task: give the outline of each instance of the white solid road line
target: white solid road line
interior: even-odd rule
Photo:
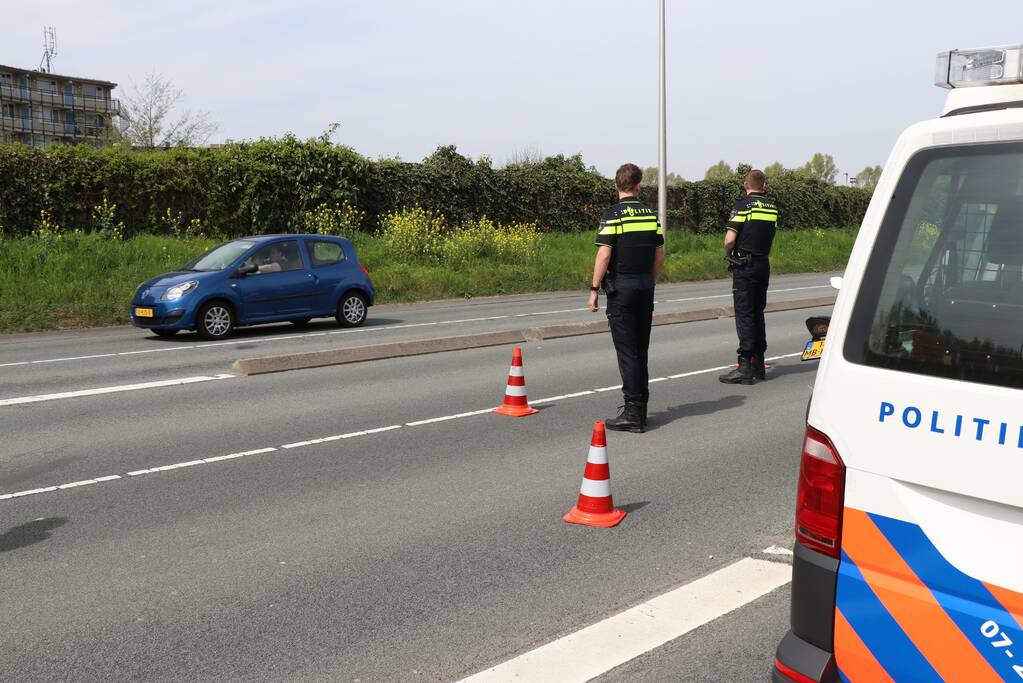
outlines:
[[[238,339],[224,342],[200,343],[161,348],[105,353],[81,356],[10,362],[0,364],[0,368],[18,366],[110,358],[146,354],[175,352],[234,345],[239,343],[252,344],[268,343],[332,335],[363,334],[390,330],[471,323],[476,322],[549,315],[588,311],[586,307],[472,318],[441,321],[373,326],[330,331],[249,339]],[[654,304],[675,303],[732,297],[730,293],[674,299],[657,300]],[[818,289],[829,289],[831,285],[820,285],[770,290],[773,294]]]
[[[0,400],[0,407],[47,401],[141,390],[206,382],[235,378],[234,374],[219,374],[214,376],[198,376],[126,385],[122,385],[82,390],[4,399]]]
[[[745,558],[720,570],[487,670],[464,679],[462,683],[509,683],[534,682],[583,683],[747,604],[787,584],[791,579],[792,568],[789,564]]]
[[[142,469],[129,472],[125,476],[133,477],[207,464],[252,455],[273,452],[283,449],[288,451],[298,448],[326,443],[350,438],[383,433],[408,427],[416,427],[491,413],[494,407],[482,409],[364,430],[285,444],[279,447],[269,447],[237,453]],[[600,388],[533,400],[531,404],[538,404],[596,395],[600,393],[621,389],[621,385]],[[721,366],[656,378],[650,381],[667,381],[673,379],[682,379],[728,369],[732,366]],[[46,493],[73,487],[69,485],[61,485],[34,489],[20,492],[0,495],[0,501],[40,493]],[[136,388],[148,388],[152,385],[164,386],[184,383],[180,379],[166,382],[150,383],[146,385],[132,385]],[[196,381],[207,381],[232,378],[234,375],[219,375],[214,377],[200,378],[187,378]],[[765,361],[774,361],[802,355],[801,352],[765,358]],[[108,481],[122,478],[118,476],[96,478],[95,482]],[[103,390],[88,390],[92,392],[111,393]],[[112,387],[107,389],[132,390],[123,388]]]

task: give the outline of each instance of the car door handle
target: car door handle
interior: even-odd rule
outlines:
[[[317,283],[319,282],[319,278],[315,274],[309,273],[308,276],[313,282],[313,283]]]

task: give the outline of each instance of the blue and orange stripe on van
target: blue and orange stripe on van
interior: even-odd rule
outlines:
[[[938,551],[918,526],[846,507],[843,521],[842,560],[839,569],[835,630],[835,656],[843,680],[858,683],[862,681],[888,680],[997,682],[1023,680],[1023,676],[1013,667],[1023,665],[1023,595],[983,583],[957,570]],[[981,626],[990,620],[999,625],[999,635],[993,640],[981,633]],[[993,646],[993,642],[1007,639],[1013,642],[1016,652]]]
[[[835,642],[842,642],[845,653],[843,660],[843,668],[840,672],[842,679],[848,683],[852,681],[869,681],[879,683],[894,683],[894,680],[880,664],[867,646],[858,636],[840,610],[836,610],[834,630]]]

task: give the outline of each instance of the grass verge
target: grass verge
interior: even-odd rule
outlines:
[[[214,241],[201,239],[183,241],[161,236],[141,236],[120,242],[92,234],[72,233],[57,237],[0,240],[0,333],[128,323],[128,305],[134,288],[144,279],[175,269],[193,256],[214,246]],[[360,233],[354,240],[360,259],[370,271],[381,303],[576,289],[584,293],[591,277],[594,252],[593,237],[589,232],[580,234],[545,234],[538,258],[527,266],[482,260],[472,261],[458,267],[402,263],[392,256],[381,238]],[[772,273],[822,272],[844,268],[856,236],[854,228],[779,232],[772,252]],[[671,234],[668,238],[668,254],[662,282],[692,281],[727,277],[721,254],[721,235]]]

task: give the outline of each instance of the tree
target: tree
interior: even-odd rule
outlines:
[[[324,131],[318,138],[322,143],[328,145],[333,144],[333,138],[342,125],[341,121],[335,121],[330,123]]]
[[[804,166],[802,170],[812,177],[822,182],[829,184],[834,184],[837,173],[837,168],[832,156],[820,153],[815,153],[809,162]]]
[[[146,76],[141,86],[132,80],[132,91],[122,97],[120,116],[125,123],[120,130],[120,135],[124,142],[132,146],[145,148],[195,146],[203,144],[220,128],[207,111],[180,110],[179,106],[184,98],[183,91],[174,87],[170,80],[154,72]]]
[[[712,166],[705,172],[705,180],[728,180],[732,179],[734,172],[731,166],[722,160]]]
[[[856,186],[873,191],[878,183],[882,170],[882,166],[868,166],[859,173],[856,178]]]
[[[505,166],[525,166],[541,164],[544,160],[544,156],[539,146],[535,145],[527,145],[513,152],[509,157]]]
[[[780,161],[776,161],[764,168],[763,171],[767,177],[777,178],[787,173],[787,169],[782,165]]]
[[[643,176],[641,182],[642,185],[656,186],[659,182],[658,177],[658,167],[648,167],[643,170]],[[678,186],[685,182],[685,179],[681,176],[671,172],[667,172],[666,181],[668,186]]]

